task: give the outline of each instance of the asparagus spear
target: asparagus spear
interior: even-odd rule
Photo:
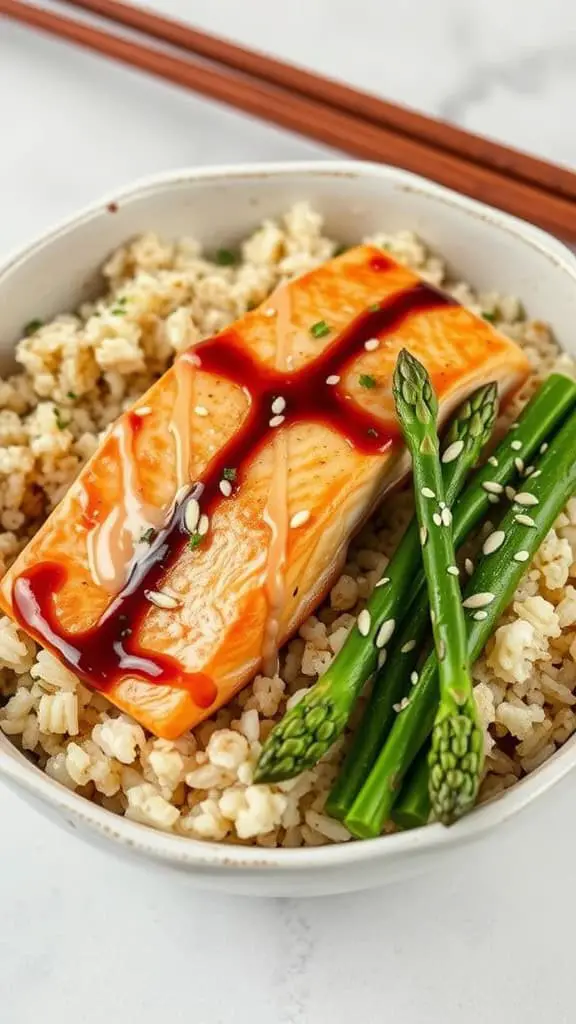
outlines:
[[[429,624],[428,603],[421,572],[413,581],[415,598],[410,607],[409,618],[397,637],[385,665],[376,676],[371,696],[337,780],[326,804],[326,812],[341,820],[345,818],[371,769],[395,717],[394,709],[409,691],[411,677],[414,672]],[[453,512],[454,543],[458,547],[486,514],[493,500],[498,500],[506,485],[511,483],[518,474],[518,465],[529,467],[529,463],[556,426],[576,404],[576,382],[562,375],[553,373],[542,385],[523,410],[515,429],[506,435],[484,467],[478,471],[456,503]],[[447,504],[452,504],[446,485]]]
[[[473,805],[478,790],[483,762],[483,732],[478,719],[468,656],[465,617],[461,597],[452,531],[452,519],[444,497],[437,430],[437,401],[426,368],[404,348],[399,355],[394,372],[393,389],[396,409],[412,459],[415,506],[421,532],[422,556],[426,578],[433,635],[440,682],[440,704],[433,731],[431,754],[430,795],[434,814],[448,825]]]
[[[531,560],[568,499],[576,492],[576,412],[572,415],[550,440],[545,452],[536,464],[538,471],[531,474],[499,525],[498,531],[500,544],[483,557],[466,589],[463,604],[466,609],[469,659],[472,663],[481,652]],[[397,716],[393,727],[369,776],[345,820],[350,832],[359,837],[378,836],[396,801],[407,771],[432,730],[439,696],[436,658],[432,655],[427,660],[405,708]]]
[[[408,775],[399,799],[392,812],[392,818],[395,824],[406,830],[423,826],[428,823],[431,812],[431,805],[429,791],[429,772],[428,765],[429,747],[425,746],[420,752]]]
[[[421,557],[418,526],[415,518],[406,531],[380,582],[346,643],[326,673],[299,704],[286,715],[267,740],[257,768],[256,777],[258,781],[278,780],[292,776],[315,764],[343,730],[362,685],[375,669],[378,655],[383,649],[383,638],[390,634],[406,612],[414,592],[414,576],[419,570]],[[443,449],[443,477],[448,504],[454,502],[491,432],[497,411],[497,387],[493,382],[478,388],[458,409],[446,434]]]

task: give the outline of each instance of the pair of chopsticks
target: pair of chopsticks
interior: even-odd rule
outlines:
[[[68,6],[84,10],[171,48],[164,50],[18,0],[0,0],[0,12],[15,20],[147,72],[352,155],[405,168],[541,226],[568,241],[576,241],[576,175],[569,170],[461,130],[450,125],[400,107],[363,92],[194,29],[189,26],[115,0],[62,0]]]

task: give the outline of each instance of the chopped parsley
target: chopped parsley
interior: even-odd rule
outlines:
[[[367,374],[361,374],[359,377],[359,384],[363,387],[367,389],[372,389],[376,387],[376,378],[371,375]]]
[[[63,430],[67,428],[69,424],[69,421],[65,421],[62,417],[62,412],[56,405],[54,408],[54,415],[56,422],[57,427],[59,430]]]
[[[157,531],[151,527],[144,531],[140,538],[140,543],[144,543],[151,544],[157,535]]]
[[[327,336],[330,332],[330,328],[324,320],[322,320],[317,322],[310,327],[310,334],[315,338],[321,338]]]
[[[340,246],[337,246],[334,252],[333,256],[336,257],[340,256],[348,250],[348,246],[342,245],[338,245]]]
[[[230,467],[226,467],[223,471],[223,478],[228,481],[232,482],[236,481],[237,471],[235,468]]]
[[[189,548],[192,550],[196,549],[203,541],[203,536],[198,532],[194,532],[190,537],[188,544]]]
[[[36,333],[44,325],[44,321],[40,319],[33,319],[27,323],[24,328],[24,336],[29,337]]]
[[[379,303],[374,303],[368,307],[368,312],[373,313],[380,311],[381,307]]]
[[[76,400],[78,396],[77,395],[74,391],[68,391],[67,394],[67,398],[71,400]]]
[[[111,309],[111,314],[115,316],[122,316],[126,314],[126,310],[120,306],[116,306]]]
[[[495,323],[497,318],[496,314],[491,312],[483,311],[481,315],[482,315],[482,318],[491,323]]]
[[[238,254],[231,250],[224,248],[217,249],[215,256],[215,262],[220,266],[231,266],[236,264],[239,260]]]
[[[371,427],[367,429],[367,432],[368,436],[376,438],[378,437],[378,432],[375,428]]]

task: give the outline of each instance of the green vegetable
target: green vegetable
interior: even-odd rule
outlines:
[[[465,591],[463,604],[466,611],[468,639],[467,646],[469,659],[472,663],[480,654],[532,558],[567,501],[576,491],[576,412],[567,421],[549,441],[544,453],[537,463],[539,475],[534,474],[523,483],[522,492],[531,496],[529,505],[514,501],[498,527],[505,539],[496,550],[482,558]],[[348,828],[355,836],[368,837],[379,835],[399,795],[406,773],[432,730],[439,699],[437,663],[433,654],[425,662],[406,708],[397,715],[394,725],[368,778],[345,820]],[[526,525],[526,507],[533,525]]]
[[[140,538],[140,543],[146,543],[151,544],[157,535],[157,531],[151,527],[144,531]]]
[[[215,256],[215,262],[221,266],[232,266],[239,262],[239,258],[237,253],[231,250],[224,248],[217,249]]]
[[[188,545],[191,550],[195,550],[202,542],[204,538],[202,534],[195,532],[190,537],[188,541]]]
[[[29,337],[36,333],[44,324],[43,320],[37,318],[30,321],[25,325],[23,330],[24,336]]]
[[[226,467],[223,471],[223,478],[228,481],[233,482],[236,480],[237,472],[236,468]]]
[[[433,730],[430,760],[430,797],[435,816],[446,824],[452,824],[475,803],[483,765],[483,734],[476,710],[467,646],[465,615],[462,605],[452,530],[452,519],[444,495],[437,429],[438,403],[426,368],[404,348],[398,356],[393,379],[393,388],[396,410],[412,460],[415,506],[421,532],[422,556],[427,584],[430,613],[440,684],[440,703]]]
[[[489,312],[484,310],[481,315],[483,319],[491,323],[495,323],[497,319],[496,313]]]
[[[69,421],[63,420],[62,413],[59,407],[54,406],[54,415],[56,422],[57,427],[59,430],[63,430],[67,428],[69,424]]]
[[[68,391],[67,394],[67,398],[71,400],[75,400],[78,396],[77,395],[74,391]]]
[[[429,789],[429,778],[428,761],[429,749],[426,745],[420,752],[407,777],[406,782],[399,799],[392,812],[392,818],[395,824],[406,830],[424,826],[430,820],[431,808]]]
[[[347,814],[377,755],[385,732],[394,716],[394,705],[404,697],[410,675],[418,658],[423,640],[429,626],[429,614],[423,574],[418,554],[412,572],[411,589],[412,601],[409,608],[408,619],[395,642],[385,664],[376,676],[367,708],[356,731],[351,747],[326,805],[327,813],[342,820]],[[470,470],[474,466],[491,434],[498,408],[496,384],[488,384],[477,389],[458,409],[444,438],[442,450],[442,476],[447,506],[452,507]],[[411,528],[415,544],[418,526],[415,521]],[[481,491],[488,506],[487,492]]]
[[[400,621],[408,608],[421,558],[418,526],[414,519],[405,533],[383,577],[377,585],[368,603],[366,611],[325,674],[300,703],[289,712],[269,736],[257,767],[257,779],[264,780],[290,777],[315,764],[344,728],[356,699],[366,679],[373,673],[394,630],[396,620]],[[496,388],[490,384],[481,388],[460,407],[447,434],[445,453],[451,448],[456,453],[445,465],[446,486],[451,500],[455,498],[491,431],[496,411]],[[307,734],[301,720],[309,708],[315,710],[319,707],[324,710],[326,727],[321,737],[314,733]],[[370,621],[368,633],[363,632],[367,616]],[[293,731],[295,722],[299,722],[297,733]],[[362,770],[361,782],[369,766]],[[334,727],[328,735],[328,723]]]
[[[352,745],[327,803],[328,812],[341,820],[345,818],[370,771],[395,718],[394,708],[409,691],[411,675],[419,658],[429,625],[428,604],[423,574],[419,573],[413,580],[414,599],[410,607],[409,620],[403,627],[385,664],[376,677],[369,702],[353,740]],[[484,467],[477,472],[453,508],[453,531],[456,546],[460,545],[485,516],[491,506],[491,499],[499,497],[483,487],[485,483],[496,484],[503,489],[517,474],[515,459],[520,452],[527,466],[545,440],[576,403],[576,383],[568,378],[554,373],[543,384],[523,410],[515,430],[506,435]],[[443,465],[443,478],[448,506],[453,504],[451,485],[447,477],[447,470],[460,464],[456,462]],[[449,448],[449,435],[446,440]]]
[[[310,334],[315,338],[321,338],[327,336],[330,332],[330,328],[324,320],[322,320],[313,324],[310,328]]]
[[[371,375],[367,374],[361,374],[359,377],[359,384],[363,387],[367,389],[372,389],[376,387],[376,378]]]
[[[379,311],[382,307],[381,307],[380,303],[375,303],[369,306],[368,307],[368,312],[374,313]]]

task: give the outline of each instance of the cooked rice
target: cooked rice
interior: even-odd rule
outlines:
[[[253,785],[253,770],[264,740],[286,709],[296,703],[330,664],[382,573],[412,510],[410,491],[405,490],[388,499],[350,547],[347,563],[325,602],[283,649],[278,677],[258,677],[214,717],[173,743],[155,738],[77,680],[74,674],[24,636],[8,618],[0,619],[0,728],[55,780],[108,809],[155,828],[198,839],[290,847],[341,842],[351,838],[345,828],[324,813],[324,805],[348,739],[342,737],[316,769],[280,785]],[[21,371],[0,384],[0,576],[69,487],[108,426],[165,370],[177,353],[221,328],[264,299],[278,283],[310,269],[331,256],[337,245],[322,234],[322,218],[305,204],[298,204],[278,222],[268,221],[244,243],[238,263],[224,266],[202,254],[200,245],[187,237],[172,244],[147,233],[116,252],[103,269],[107,290],[99,300],[36,329],[16,345]],[[480,799],[492,797],[546,760],[576,729],[576,585],[576,502],[573,498],[548,535],[474,670],[476,700],[486,732],[486,771]],[[448,279],[445,263],[408,230],[371,239],[479,313],[485,314],[527,351],[534,372],[497,427],[501,433],[542,379],[555,368],[572,372],[571,360],[560,353],[547,324],[527,320],[517,299],[495,293],[476,295],[469,284]]]

